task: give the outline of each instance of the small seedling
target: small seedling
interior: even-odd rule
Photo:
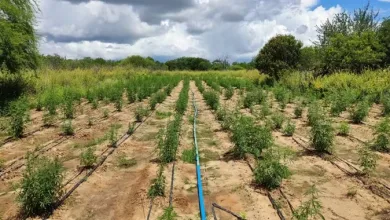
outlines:
[[[53,125],[56,117],[55,115],[51,115],[49,112],[45,112],[43,116],[43,122],[44,126],[49,127]]]
[[[70,120],[65,120],[62,125],[62,128],[63,134],[68,136],[69,135],[74,135],[74,130],[72,126],[72,121]]]
[[[80,156],[80,165],[88,169],[93,167],[97,160],[97,155],[96,157],[94,153],[95,149],[92,147],[88,147]]]
[[[157,177],[155,178],[151,181],[151,185],[148,191],[148,197],[150,198],[154,198],[158,196],[164,196],[165,194],[165,177],[163,174],[163,168],[161,165],[159,168]]]
[[[348,136],[350,128],[349,124],[345,122],[341,122],[338,128],[338,135],[343,136]]]
[[[286,136],[293,136],[293,135],[295,131],[295,125],[289,120],[285,126],[283,130],[283,134]]]
[[[312,185],[308,191],[304,194],[310,196],[309,200],[301,204],[293,213],[294,219],[298,220],[319,219],[325,219],[321,212],[322,208],[322,205],[318,198],[318,189],[314,186],[316,185]]]
[[[118,112],[121,112],[122,111],[123,103],[122,98],[117,98],[115,101],[115,107]]]
[[[92,104],[92,109],[97,109],[98,107],[98,100],[97,99],[93,99]]]
[[[140,106],[137,107],[135,111],[136,121],[138,122],[142,122],[144,118],[144,117],[148,115],[148,109],[147,109],[140,105]]]
[[[171,206],[170,206],[166,208],[165,208],[163,213],[162,216],[158,217],[158,220],[174,220],[178,219],[178,215],[177,214],[174,210],[175,209]]]

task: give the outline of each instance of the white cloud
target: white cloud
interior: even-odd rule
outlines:
[[[124,4],[112,4],[113,0],[108,3],[97,1],[80,0],[81,4],[72,4],[66,1],[50,0],[41,0],[41,12],[38,30],[43,36],[40,48],[42,53],[49,54],[56,53],[70,58],[93,57],[102,57],[108,59],[119,59],[131,55],[176,57],[185,56],[199,56],[212,59],[228,54],[232,60],[239,59],[251,59],[269,39],[277,34],[293,34],[307,45],[311,44],[311,40],[315,40],[317,26],[336,13],[342,11],[341,7],[337,6],[326,9],[321,6],[312,8],[318,4],[318,0],[195,0],[193,4],[183,5],[175,10],[167,10],[160,13],[156,13],[151,17],[142,13],[138,5]],[[169,0],[174,3],[179,0]],[[147,11],[154,11],[152,7]]]

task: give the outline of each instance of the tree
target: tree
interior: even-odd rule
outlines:
[[[278,36],[271,38],[268,42],[260,51],[258,55],[255,59],[255,63],[256,67],[259,71],[263,72],[269,75],[276,80],[280,79],[282,72],[289,69],[296,68],[298,63],[300,59],[300,50],[303,45],[301,41],[296,40],[294,36],[290,35],[278,35]]]
[[[315,46],[311,46],[307,47],[303,47],[301,50],[301,54],[299,64],[299,69],[302,70],[306,71],[310,71],[318,69],[318,67],[320,67],[321,62],[321,58],[319,48]]]
[[[34,29],[35,19],[35,13],[37,12],[38,8],[35,0],[0,0],[0,65],[4,64],[11,73],[19,72],[21,70],[25,68],[33,69],[37,69],[39,61],[39,55],[37,47],[38,38]]]
[[[209,70],[211,67],[211,63],[207,59],[192,57],[182,57],[180,58],[168,61],[165,63],[168,67],[169,70],[201,70],[199,71]]]
[[[385,54],[386,52],[386,56],[383,60],[383,65],[385,66],[390,64],[390,17],[385,19],[384,20],[381,24],[378,31],[378,35],[380,42],[384,48]]]

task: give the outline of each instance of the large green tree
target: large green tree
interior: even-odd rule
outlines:
[[[280,79],[282,73],[286,70],[296,68],[300,60],[301,47],[303,46],[302,41],[296,40],[294,36],[290,35],[278,35],[269,40],[265,46],[261,49],[259,53],[255,59],[255,65],[258,70],[271,76],[272,78],[277,80]]]
[[[381,24],[379,29],[378,32],[378,36],[380,41],[384,48],[386,55],[386,56],[383,60],[384,67],[385,66],[390,65],[390,18],[386,18]]]
[[[0,65],[5,65],[10,72],[14,73],[19,71],[24,68],[35,69],[38,67],[39,56],[37,46],[38,39],[34,29],[35,19],[35,15],[38,9],[35,0],[1,0],[0,3]]]

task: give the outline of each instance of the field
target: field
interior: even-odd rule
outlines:
[[[39,77],[30,79],[31,93],[10,104],[9,115],[0,117],[0,219],[15,219],[42,216],[52,219],[199,219],[199,208],[194,140],[194,119],[197,125],[196,130],[207,219],[303,219],[390,219],[390,129],[387,117],[390,113],[389,72],[368,72],[358,77],[348,73],[341,73],[321,78],[315,78],[297,72],[273,85],[255,71],[183,72],[156,72],[130,71],[116,68],[99,70],[49,71],[40,73]],[[47,181],[58,186],[51,197],[42,194],[49,193]],[[194,117],[195,105],[199,114]]]

